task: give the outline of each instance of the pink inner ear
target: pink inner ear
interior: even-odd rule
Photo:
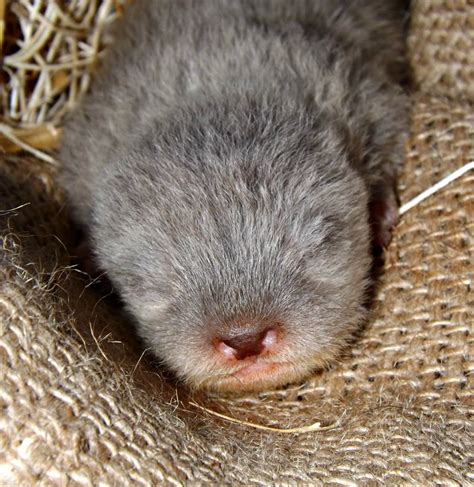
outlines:
[[[374,246],[380,248],[386,248],[390,242],[392,236],[392,232],[398,220],[398,207],[394,198],[390,197],[378,198],[372,201],[369,206],[370,216],[370,223],[372,231],[372,241]]]

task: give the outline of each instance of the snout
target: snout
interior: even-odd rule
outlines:
[[[289,347],[288,338],[285,328],[281,323],[265,320],[260,323],[242,321],[229,327],[227,332],[218,334],[212,341],[214,353],[220,372],[205,382],[205,388],[216,390],[238,392],[260,390],[289,382],[301,376],[302,370],[288,361],[286,351]]]
[[[269,355],[277,348],[280,338],[281,332],[275,328],[269,327],[262,330],[258,327],[250,327],[250,329],[245,328],[226,336],[222,337],[216,341],[216,349],[224,359],[232,361],[241,361],[250,357],[257,357],[263,355]]]

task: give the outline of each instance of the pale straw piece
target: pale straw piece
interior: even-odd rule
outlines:
[[[460,168],[456,170],[447,176],[431,187],[424,191],[420,194],[399,208],[399,214],[402,215],[429,197],[442,189],[455,180],[462,176],[470,170],[474,169],[474,161],[471,161]]]

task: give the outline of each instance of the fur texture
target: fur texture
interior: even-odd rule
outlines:
[[[61,152],[62,176],[76,218],[87,229],[98,264],[105,270],[135,319],[139,333],[166,364],[179,376],[195,386],[237,390],[264,388],[302,377],[337,353],[364,316],[363,305],[370,265],[371,232],[369,209],[373,201],[393,207],[396,170],[402,160],[406,121],[406,99],[399,85],[404,75],[403,8],[400,1],[360,0],[203,0],[135,0],[116,30],[116,39],[84,103],[67,121]],[[250,323],[269,324],[282,332],[276,352],[235,362],[223,361],[211,343]],[[253,363],[266,364],[262,372],[243,374],[242,369]]]

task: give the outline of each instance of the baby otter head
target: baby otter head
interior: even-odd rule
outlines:
[[[100,263],[115,284],[136,321],[138,330],[154,352],[182,379],[193,387],[238,391],[256,390],[279,385],[302,378],[336,354],[361,320],[369,267],[370,240],[367,190],[359,174],[352,169],[346,139],[336,124],[323,114],[317,119],[276,106],[255,112],[234,113],[233,125],[224,124],[219,116],[209,109],[206,122],[199,129],[189,113],[163,128],[155,128],[149,136],[124,156],[126,171],[112,169],[103,195],[98,198],[93,233]]]

